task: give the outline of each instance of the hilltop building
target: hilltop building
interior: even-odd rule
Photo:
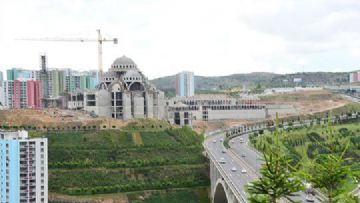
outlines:
[[[194,88],[195,90],[194,81],[194,73],[192,72],[185,71],[178,73],[176,76],[175,87],[176,91],[176,95],[182,97],[189,97],[194,96]]]
[[[23,202],[44,203],[48,203],[48,161],[47,138],[43,138],[29,139],[27,131],[19,131],[11,132],[0,130],[0,202],[6,203],[7,202]]]
[[[125,56],[116,59],[111,66],[110,70],[104,74],[102,80],[95,90],[89,90],[84,92],[84,110],[93,114],[100,116],[108,116],[113,118],[125,120],[135,118],[155,118],[160,119],[164,118],[164,93],[158,90],[153,86],[139,69],[133,60]]]

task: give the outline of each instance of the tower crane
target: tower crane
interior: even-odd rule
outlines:
[[[30,38],[20,39],[20,40],[39,41],[53,41],[76,42],[97,42],[98,44],[98,82],[100,83],[103,77],[103,73],[102,54],[102,46],[103,42],[112,42],[115,44],[119,43],[117,38],[108,39],[102,37],[100,29],[98,29],[96,30],[98,35],[97,39],[93,38]]]

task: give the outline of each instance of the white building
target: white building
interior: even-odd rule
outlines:
[[[47,139],[43,138],[29,139],[27,131],[19,131],[11,132],[0,130],[0,202],[5,203],[20,203],[24,202],[35,203],[48,203],[48,158]]]

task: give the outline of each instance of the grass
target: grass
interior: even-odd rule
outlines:
[[[166,191],[167,192],[161,191],[156,191],[149,193],[146,194],[142,193],[132,193],[128,195],[129,201],[129,203],[170,203],[168,202],[175,203],[209,203],[210,201],[208,197],[208,193],[207,188],[196,188],[194,189],[181,189]]]
[[[169,134],[165,131],[161,131],[159,132],[141,132],[141,137],[145,144],[146,145],[154,145],[159,144],[159,140],[161,140],[161,143],[166,145],[167,144],[179,144],[173,137],[169,136]]]

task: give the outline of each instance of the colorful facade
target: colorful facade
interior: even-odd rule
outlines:
[[[40,109],[41,107],[41,85],[40,81],[36,80],[29,80],[25,81],[15,80],[13,81],[4,81],[2,90],[3,92],[3,102],[4,102],[3,106],[6,108],[20,109],[21,108]]]
[[[12,68],[7,70],[7,80],[24,80],[31,79],[36,80],[38,79],[38,75],[37,71],[29,70],[25,70],[16,68]]]
[[[82,73],[80,74],[69,75],[65,77],[66,84],[65,89],[68,92],[73,92],[77,90],[84,90],[93,89],[95,88],[97,84],[97,77],[90,74],[86,74]]]

